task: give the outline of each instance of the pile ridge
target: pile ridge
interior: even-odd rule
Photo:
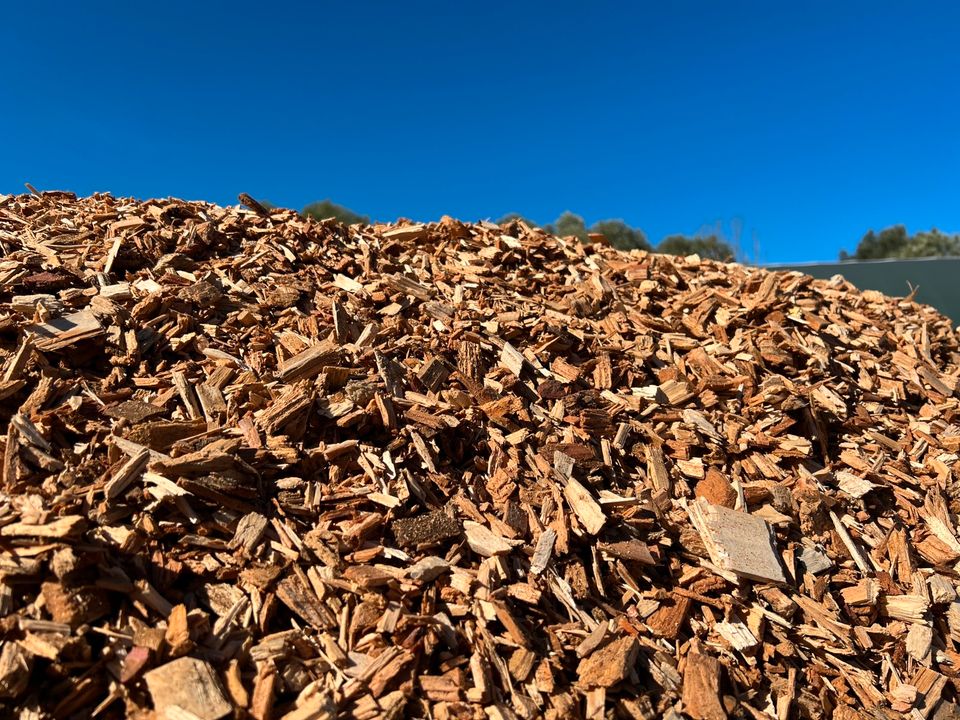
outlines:
[[[349,227],[242,200],[247,207],[37,192],[0,198],[0,710],[7,717],[191,719],[453,718],[955,718],[960,668],[958,493],[960,342],[949,321],[928,307],[804,275],[585,244],[522,225],[442,221]]]

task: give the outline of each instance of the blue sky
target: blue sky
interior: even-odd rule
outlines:
[[[233,202],[241,191],[295,208],[325,196],[377,219],[494,218],[513,210],[544,223],[570,208],[591,222],[613,216],[642,228],[652,240],[722,222],[742,225],[741,243],[751,256],[756,240],[762,262],[834,259],[842,246],[851,251],[866,230],[904,222],[910,230],[960,230],[960,52],[960,5],[943,2],[681,2],[659,3],[237,2],[10,3],[0,26],[0,193],[21,192],[26,181],[40,188]]]

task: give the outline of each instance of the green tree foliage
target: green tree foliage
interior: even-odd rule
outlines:
[[[737,256],[732,246],[717,234],[710,235],[696,236],[672,235],[666,238],[658,244],[656,251],[660,253],[684,256],[694,254],[698,255],[702,258],[724,261],[731,261]]]
[[[324,200],[312,203],[303,208],[301,215],[305,217],[310,217],[319,220],[330,218],[335,218],[340,222],[349,225],[359,223],[369,223],[369,217],[360,215],[342,206],[332,202],[329,198]]]
[[[956,256],[960,255],[960,235],[948,235],[935,229],[928,232],[920,232],[913,236],[909,244],[905,249],[904,257],[931,257]]]
[[[496,221],[497,224],[502,225],[508,224],[517,221],[521,222],[527,225],[528,227],[533,228],[539,227],[539,224],[525,217],[518,213],[508,213]]]
[[[602,234],[613,247],[623,250],[640,249],[649,251],[651,247],[643,231],[637,228],[632,228],[622,220],[604,220],[596,223],[590,228],[590,232]]]
[[[554,224],[546,227],[547,231],[563,237],[570,236],[574,236],[583,241],[587,240],[588,231],[583,218],[567,210],[558,218]]]
[[[880,233],[876,233],[872,230],[868,231],[861,240],[852,259],[862,260],[877,259],[893,257],[899,257],[909,240],[905,227],[902,224],[884,229]]]
[[[960,235],[948,235],[935,229],[910,236],[902,224],[883,229],[878,234],[872,230],[868,231],[861,240],[852,256],[844,251],[840,253],[840,260],[870,260],[892,258],[910,258],[960,255]]]

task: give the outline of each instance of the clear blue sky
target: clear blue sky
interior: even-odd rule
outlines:
[[[851,251],[865,230],[902,222],[910,229],[960,230],[960,4],[944,2],[669,2],[646,3],[262,2],[7,3],[0,31],[0,192],[21,192],[26,181],[40,188],[139,196],[176,196],[232,204],[240,191],[296,208],[325,196],[377,219],[494,218],[513,210],[545,223],[570,208],[590,222],[614,216],[642,228],[652,240],[739,218],[748,252],[757,238],[765,262],[834,259],[842,245]]]

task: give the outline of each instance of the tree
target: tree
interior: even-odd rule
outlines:
[[[860,241],[853,256],[842,250],[840,254],[840,260],[869,260],[893,258],[908,258],[954,256],[960,255],[960,235],[948,235],[935,229],[910,236],[902,224],[883,229],[879,234],[870,229]]]
[[[565,211],[556,221],[553,225],[545,228],[550,232],[563,237],[570,236],[574,236],[585,242],[587,239],[588,232],[583,218],[569,211]]]
[[[716,234],[690,237],[678,234],[670,236],[661,241],[655,250],[660,253],[684,256],[694,254],[698,255],[702,258],[724,261],[730,261],[734,259],[736,254],[730,244]]]
[[[935,228],[928,232],[920,232],[910,238],[910,242],[903,248],[901,257],[939,257],[960,255],[960,236],[944,234]]]
[[[910,242],[906,229],[902,224],[883,229],[878,235],[871,229],[864,236],[859,243],[852,259],[861,260],[879,259],[893,257],[900,257],[905,247]]]
[[[340,222],[349,225],[359,223],[369,223],[369,217],[360,215],[342,206],[332,202],[329,198],[324,200],[312,203],[303,208],[301,215],[305,217],[310,217],[319,220],[330,218],[335,218]]]
[[[517,221],[521,222],[531,228],[535,228],[539,227],[539,224],[525,217],[518,213],[508,213],[496,221],[496,224],[503,225]]]
[[[650,251],[651,247],[644,233],[639,229],[630,227],[622,220],[605,220],[595,223],[590,229],[590,233],[601,233],[613,247],[623,250],[640,249]]]

